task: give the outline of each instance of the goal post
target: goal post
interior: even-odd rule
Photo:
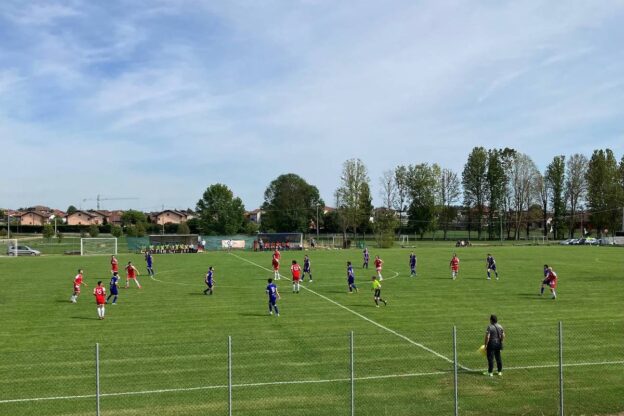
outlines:
[[[81,256],[90,255],[117,255],[118,251],[118,243],[117,238],[113,237],[109,238],[81,238],[80,243],[80,252]]]
[[[18,239],[0,239],[0,257],[6,257],[4,256],[14,257],[18,257]]]

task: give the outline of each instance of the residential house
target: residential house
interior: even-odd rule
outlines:
[[[41,226],[49,222],[49,216],[40,212],[36,211],[26,211],[18,215],[20,225],[34,225]]]
[[[189,217],[188,213],[184,211],[170,210],[165,210],[158,213],[155,213],[151,215],[152,222],[160,225],[169,224],[179,224],[188,221]]]
[[[94,224],[99,225],[103,223],[103,218],[101,215],[97,215],[87,211],[78,210],[73,213],[66,216],[66,225],[90,225]]]

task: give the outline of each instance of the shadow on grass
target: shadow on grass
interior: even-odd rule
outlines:
[[[242,312],[238,314],[241,316],[257,316],[261,317],[270,316],[268,313],[250,312]]]
[[[91,320],[97,320],[100,319],[96,317],[92,317],[76,316],[72,316],[71,319]]]

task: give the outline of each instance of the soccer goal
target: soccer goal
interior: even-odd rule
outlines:
[[[110,238],[81,238],[80,245],[80,253],[82,256],[87,255],[117,255],[118,249],[117,238],[112,237]]]
[[[262,241],[262,250],[273,250],[275,249],[286,250],[290,249],[299,250],[303,248],[303,234],[294,232],[292,233],[258,233],[258,242]]]
[[[18,243],[17,239],[0,239],[0,256],[4,257],[5,256],[15,257],[18,256]]]
[[[409,244],[409,236],[407,235],[400,235],[400,241],[401,245],[404,245]]]

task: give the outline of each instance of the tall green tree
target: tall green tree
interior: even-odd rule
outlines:
[[[406,166],[400,165],[395,168],[394,172],[394,176],[396,187],[396,195],[394,208],[399,214],[399,234],[402,231],[404,214],[407,210],[410,203],[408,181],[408,170]]]
[[[317,207],[323,208],[324,204],[317,187],[309,184],[302,178],[294,173],[281,175],[271,182],[265,191],[264,196],[262,224],[263,229],[279,232],[309,232],[310,224],[316,222]]]
[[[70,205],[67,209],[66,211],[68,215],[70,215],[76,212],[77,210],[77,209],[74,205]]]
[[[550,200],[550,191],[546,177],[546,173],[544,174],[537,172],[534,179],[533,187],[533,191],[535,195],[534,199],[538,201],[540,206],[542,215],[543,235],[546,238],[549,230],[547,222],[549,214],[548,213],[548,204]]]
[[[177,227],[176,234],[181,235],[186,235],[190,234],[190,229],[188,224],[186,223],[188,222],[182,222],[177,225]]]
[[[551,226],[554,232],[553,238],[560,239],[564,238],[563,232],[564,226],[565,207],[566,207],[564,195],[565,189],[565,156],[560,155],[554,157],[551,163],[547,166],[546,173],[546,180],[551,193],[551,204],[553,211],[552,223]]]
[[[208,235],[231,235],[243,230],[245,208],[241,199],[234,196],[233,192],[225,185],[221,184],[213,184],[208,187],[196,205],[196,209],[199,219],[199,227],[201,232]]]
[[[389,248],[394,245],[395,231],[398,225],[398,220],[393,210],[386,207],[375,210],[372,224],[377,244],[379,248]]]
[[[483,213],[485,209],[485,204],[488,199],[487,184],[487,162],[488,158],[487,151],[482,147],[474,147],[469,155],[462,174],[462,183],[464,191],[464,204],[469,211],[474,210],[477,217],[477,228],[478,238],[481,239]],[[469,236],[473,225],[469,223]]]
[[[588,161],[587,157],[581,154],[573,154],[568,160],[566,164],[566,174],[565,187],[566,199],[568,203],[570,216],[569,237],[573,239],[576,226],[576,216],[579,204],[584,198],[587,188],[587,183],[586,178],[588,166]]]
[[[587,173],[587,197],[588,205],[591,211],[591,216],[592,224],[596,226],[599,234],[603,236],[604,230],[615,231],[620,222],[622,202],[624,193],[620,184],[620,174],[617,162],[613,153],[610,149],[600,150],[594,151],[589,161]]]
[[[124,226],[127,226],[141,224],[145,225],[147,222],[147,218],[144,212],[134,210],[128,210],[123,213],[121,217],[121,221]]]
[[[434,230],[436,227],[436,199],[441,171],[440,167],[436,164],[431,165],[423,163],[408,167],[408,181],[411,203],[409,209],[409,219],[411,228],[423,237],[425,232]]]
[[[539,172],[535,164],[528,155],[522,153],[516,152],[513,160],[511,172],[510,182],[512,194],[513,208],[514,237],[517,241],[520,237],[522,225],[526,222],[528,210],[532,203],[534,194],[533,189],[536,176]]]
[[[488,228],[488,238],[493,239],[496,233],[501,228],[495,226],[495,214],[502,215],[504,211],[505,193],[506,189],[507,179],[502,157],[502,150],[496,149],[488,149],[487,168],[487,193],[489,197]]]
[[[461,194],[461,184],[457,173],[445,168],[440,172],[438,189],[440,209],[440,219],[443,230],[443,237],[446,241],[450,223],[457,217],[457,209],[455,205],[458,201]]]
[[[368,233],[373,231],[371,220],[373,217],[373,212],[372,197],[370,193],[370,188],[368,183],[364,183],[362,187],[362,194],[360,199],[360,203],[361,221],[357,228],[363,233]]]
[[[363,211],[363,207],[366,207],[365,201],[370,195],[369,177],[367,169],[363,162],[359,159],[350,159],[344,162],[340,181],[340,185],[335,194],[337,208],[343,233],[346,238],[346,232],[350,229],[355,236],[359,226],[365,219],[370,217],[370,212]]]

